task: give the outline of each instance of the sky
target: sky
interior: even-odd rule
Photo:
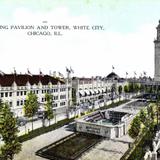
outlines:
[[[0,70],[6,73],[12,73],[14,66],[17,73],[26,73],[28,68],[31,73],[38,74],[40,69],[45,74],[49,74],[49,72],[59,72],[66,76],[66,67],[74,69],[72,76],[84,77],[99,76],[107,76],[112,70],[122,77],[125,77],[127,71],[129,77],[133,77],[135,71],[138,77],[145,72],[146,72],[148,76],[154,77],[154,40],[156,37],[156,28],[159,22],[160,16],[160,0],[80,0],[78,1],[72,0],[5,0],[0,0],[0,56],[1,60],[0,65]],[[51,26],[68,26],[69,29],[59,30],[51,29]],[[13,26],[33,26],[35,29],[18,29]],[[88,29],[75,30],[73,26],[87,26]],[[52,35],[29,35],[34,33],[49,33]],[[45,26],[49,28],[37,29],[38,26]],[[53,35],[56,33],[60,32],[60,35]]]

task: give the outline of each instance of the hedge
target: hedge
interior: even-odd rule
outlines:
[[[65,125],[69,124],[69,123],[74,121],[74,118],[70,118],[72,119],[66,119],[59,121],[58,122],[47,127],[43,126],[45,127],[41,127],[29,132],[28,134],[24,134],[24,135],[18,137],[19,141],[19,142],[23,142],[29,140],[45,133],[52,131]]]
[[[108,105],[106,105],[102,107],[100,107],[99,109],[95,109],[97,110],[101,109],[101,110],[105,109],[114,108],[125,103],[129,102],[131,100],[121,100],[123,101],[119,101],[115,103],[114,102]]]

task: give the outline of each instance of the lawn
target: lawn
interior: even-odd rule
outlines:
[[[101,141],[102,138],[99,136],[90,134],[82,133],[78,133],[71,136],[72,137],[67,137],[64,139],[63,139],[43,148],[36,153],[39,155],[39,156],[54,160],[58,159],[63,160],[72,160],[78,157],[84,152],[93,146],[97,143]]]

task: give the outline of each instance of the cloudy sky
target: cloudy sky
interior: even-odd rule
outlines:
[[[39,73],[39,68],[43,73],[48,74],[50,70],[60,72],[65,75],[65,67],[72,67],[74,71],[74,75],[83,77],[100,76],[105,76],[112,71],[112,65],[115,67],[114,71],[124,78],[127,71],[131,77],[136,72],[138,76],[145,71],[147,75],[153,77],[154,73],[154,44],[153,42],[156,36],[156,27],[160,18],[160,0],[80,0],[78,1],[72,0],[1,0],[0,2],[0,59],[1,57],[0,69],[6,73],[14,72],[13,71],[14,66],[17,72],[26,73],[28,67],[31,73]],[[65,30],[59,30],[51,29],[50,26],[69,26],[69,29]],[[72,26],[89,26],[89,30],[75,30]],[[14,28],[14,26],[33,26],[35,29],[22,29]],[[51,35],[46,36],[42,35],[28,35],[34,32],[39,33],[50,32]],[[37,26],[47,26],[49,29],[37,29]],[[59,31],[61,35],[59,36],[54,35],[54,31]],[[47,21],[47,23],[43,23],[43,21]]]

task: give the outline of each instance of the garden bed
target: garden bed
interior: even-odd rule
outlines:
[[[72,160],[76,159],[82,155],[82,153],[83,153],[92,147],[103,139],[102,137],[95,135],[83,133],[75,133],[51,144],[41,149],[36,152],[36,155],[41,156],[41,157],[53,160]]]

